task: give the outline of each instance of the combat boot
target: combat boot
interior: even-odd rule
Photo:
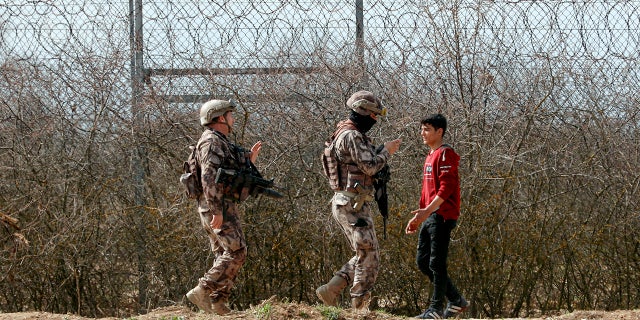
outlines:
[[[352,308],[357,311],[368,311],[369,303],[370,303],[371,293],[368,291],[365,295],[357,297],[353,297],[352,300]]]
[[[214,312],[219,315],[225,315],[231,312],[231,311],[226,305],[226,299],[220,299],[217,301],[212,303],[212,305],[211,305]]]
[[[343,278],[339,276],[334,276],[327,284],[323,285],[316,289],[316,293],[317,297],[321,300],[324,305],[331,306],[337,306],[337,299],[341,292],[348,285],[347,281]]]
[[[211,298],[207,290],[197,285],[196,287],[189,291],[186,295],[189,301],[196,305],[200,309],[207,313],[215,313],[212,304]]]

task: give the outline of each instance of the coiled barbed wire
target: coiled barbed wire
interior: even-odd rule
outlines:
[[[483,51],[496,51],[506,55],[547,53],[551,55],[598,60],[611,58],[637,59],[640,42],[640,1],[413,1],[399,2],[380,0],[365,4],[365,45],[372,50],[384,50],[407,56],[421,56],[420,51],[429,51],[428,45],[439,33],[448,37],[478,35],[481,45],[476,45]],[[145,53],[148,63],[163,67],[170,65],[186,67],[203,59],[218,59],[222,66],[226,63],[250,66],[269,65],[279,57],[308,55],[319,51],[332,52],[353,45],[355,29],[355,4],[351,1],[227,1],[221,2],[199,1],[155,1],[143,3],[143,26]],[[29,1],[0,4],[1,52],[5,58],[45,58],[59,56],[58,50],[74,50],[76,46],[108,49],[127,43],[128,35],[129,4],[125,1],[107,2],[90,0],[82,1],[75,0],[62,3],[51,1]]]
[[[626,73],[635,80],[640,44],[640,1],[424,1],[414,0],[402,2],[379,0],[365,3],[364,11],[364,37],[365,61],[371,73],[387,72],[401,74],[410,82],[456,50],[461,53],[460,60],[482,61],[490,69],[526,72],[527,65],[534,64],[541,58],[553,62],[559,70],[593,68],[612,76]],[[228,1],[143,1],[143,55],[145,68],[273,68],[329,66],[339,68],[349,61],[354,61],[356,24],[354,1]],[[124,1],[69,0],[63,3],[42,0],[0,4],[0,54],[4,60],[27,60],[33,63],[54,63],[67,60],[110,59],[114,52],[129,52],[129,38],[130,2]]]

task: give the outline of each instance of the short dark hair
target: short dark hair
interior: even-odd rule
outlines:
[[[447,121],[445,117],[441,114],[430,114],[421,120],[421,125],[429,124],[430,125],[436,129],[442,128],[443,130],[443,137],[445,133],[447,128]]]

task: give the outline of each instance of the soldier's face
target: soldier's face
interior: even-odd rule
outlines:
[[[234,122],[235,124],[235,119],[233,115],[233,112],[229,111],[226,116],[226,120],[229,126],[229,127],[233,127]]]

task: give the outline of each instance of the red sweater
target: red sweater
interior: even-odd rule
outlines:
[[[426,208],[437,195],[444,200],[437,212],[439,215],[443,216],[445,220],[457,220],[460,215],[460,183],[458,171],[460,156],[449,146],[444,145],[429,154],[426,158],[423,171],[423,175],[422,192],[420,202],[420,208]]]

